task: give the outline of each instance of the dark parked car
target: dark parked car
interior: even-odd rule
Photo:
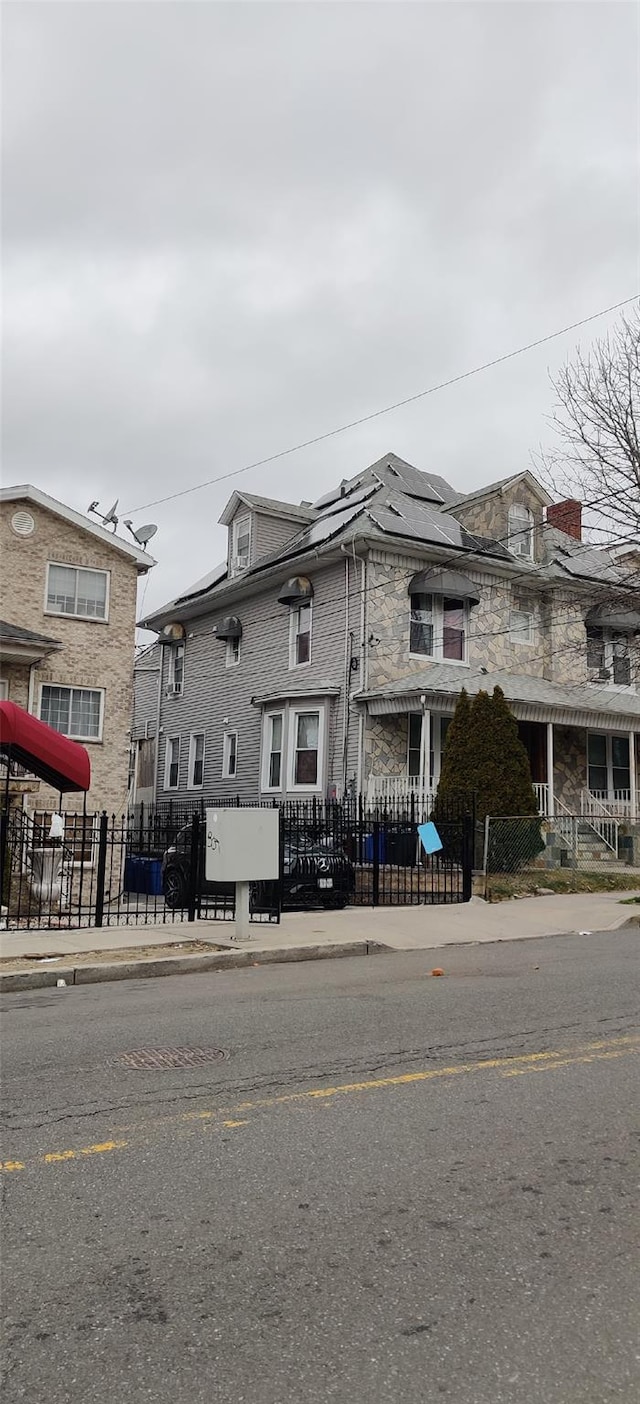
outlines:
[[[349,858],[328,840],[318,841],[304,834],[284,839],[283,854],[282,908],[317,905],[327,908],[344,908],[352,898],[355,888],[355,869]],[[173,910],[187,906],[190,881],[190,859],[191,827],[188,823],[180,830],[173,843],[164,853],[162,861],[163,891],[166,905]],[[204,876],[199,885],[199,896],[232,900],[234,893],[232,884],[207,882]],[[254,909],[268,908],[271,904],[269,893],[272,883],[256,883],[251,886],[251,902]]]

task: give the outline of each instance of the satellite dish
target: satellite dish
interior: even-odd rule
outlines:
[[[157,524],[147,524],[133,531],[134,537],[143,548],[156,533],[158,529]]]
[[[103,518],[103,522],[105,526],[108,524],[113,524],[114,532],[118,524],[118,518],[116,514],[119,499],[116,499],[111,509]]]
[[[134,529],[131,519],[125,519],[124,524],[128,529],[138,544],[143,548],[156,533],[158,529],[156,524],[148,524],[144,525],[138,529]]]

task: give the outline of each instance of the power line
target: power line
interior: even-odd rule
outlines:
[[[205,488],[230,479],[293,454],[374,420],[503,363],[562,336],[599,318],[624,307],[637,300],[636,294],[608,307],[480,365],[375,411],[258,460],[186,488],[127,510],[127,515],[131,515],[199,491]]]

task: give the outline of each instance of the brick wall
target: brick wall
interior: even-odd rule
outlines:
[[[44,659],[35,671],[33,710],[38,715],[42,683],[104,689],[105,695],[103,734],[100,742],[86,742],[92,765],[92,784],[88,799],[89,808],[119,812],[126,803],[133,690],[132,685],[137,583],[137,563],[80,528],[57,517],[33,501],[2,503],[0,510],[0,582],[2,593],[1,615],[7,621],[62,642],[63,650]],[[45,606],[47,563],[51,561],[110,572],[109,621],[86,621],[46,613]],[[28,671],[9,666],[1,674],[9,678],[10,698],[26,706],[25,679],[28,687]],[[35,531],[28,537],[17,537],[10,524],[13,514],[24,507],[35,519]],[[38,809],[55,804],[56,794],[43,784],[37,797]],[[82,796],[70,795],[65,800],[65,808],[82,808]]]

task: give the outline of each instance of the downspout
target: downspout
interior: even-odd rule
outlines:
[[[154,806],[157,802],[158,794],[159,755],[160,739],[161,707],[162,693],[164,650],[163,645],[159,643],[159,655],[158,686],[156,720],[156,742],[154,760],[154,771],[153,800]]]
[[[350,579],[349,556],[345,552],[345,625],[344,648],[344,680],[343,703],[342,736],[342,796],[346,793],[347,775],[348,739],[350,714],[350,691],[351,669],[349,592]]]
[[[341,548],[343,552],[351,547],[351,555],[355,564],[358,560],[361,566],[360,585],[360,668],[361,684],[360,691],[366,691],[368,680],[368,649],[366,633],[366,586],[367,582],[366,565],[366,558],[358,555],[355,549],[355,537],[348,543],[342,543]],[[359,713],[358,755],[357,776],[357,788],[358,794],[362,794],[362,787],[364,771],[364,753],[365,719],[364,711],[361,706]]]

